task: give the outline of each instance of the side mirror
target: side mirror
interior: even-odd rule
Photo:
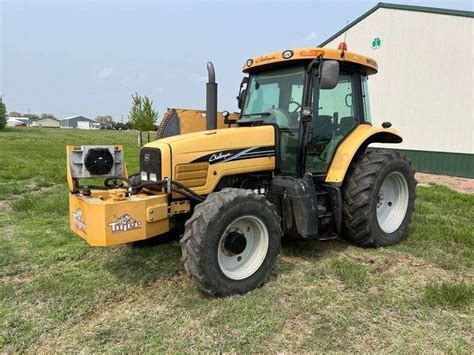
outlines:
[[[237,96],[238,104],[238,108],[241,110],[243,107],[244,100],[246,95],[246,90],[249,79],[248,77],[244,77],[241,82],[239,91],[239,95]]]
[[[335,88],[337,86],[339,74],[339,62],[335,60],[326,60],[321,63],[320,78],[320,89],[326,90]]]

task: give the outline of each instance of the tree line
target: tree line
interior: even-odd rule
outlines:
[[[23,118],[28,118],[32,120],[32,121],[36,121],[36,120],[48,118],[57,119],[53,114],[49,113],[44,113],[40,115],[28,113],[25,114],[14,111],[12,111],[8,113],[9,118],[10,117]]]
[[[156,122],[158,118],[158,112],[153,109],[153,101],[146,96],[141,96],[137,93],[132,95],[132,104],[128,116],[128,122],[124,123],[115,121],[111,115],[99,115],[94,119],[98,122],[111,124],[112,128],[124,130],[129,129],[133,129],[141,131],[152,131],[157,130]],[[5,128],[7,121],[7,117],[28,118],[33,121],[49,118],[57,119],[52,113],[44,113],[40,115],[28,113],[24,114],[16,111],[12,111],[7,114],[6,105],[0,97],[0,129]]]

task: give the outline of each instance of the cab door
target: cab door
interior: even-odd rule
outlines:
[[[314,174],[325,174],[339,144],[363,119],[362,115],[361,102],[360,75],[341,71],[336,87],[331,90],[319,90],[319,101],[317,101],[317,95],[314,95],[313,106],[313,118],[311,122],[310,140],[306,148],[306,170]]]

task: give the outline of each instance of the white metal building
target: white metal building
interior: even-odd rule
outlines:
[[[73,116],[62,119],[60,124],[61,128],[68,128],[89,129],[112,129],[112,123],[98,122],[89,118],[80,115],[78,116]]]
[[[324,42],[319,46],[335,48],[346,38],[348,49],[374,58],[379,64],[379,73],[369,78],[369,91],[373,125],[380,125],[385,121],[390,121],[399,131],[405,140],[401,145],[393,145],[393,148],[402,149],[410,156],[416,169],[420,171],[470,177],[474,177],[474,12],[393,4],[380,3]]]
[[[42,127],[55,128],[59,128],[60,126],[61,121],[55,118],[49,117],[45,117],[47,118],[41,118],[33,122],[32,126],[35,127]]]

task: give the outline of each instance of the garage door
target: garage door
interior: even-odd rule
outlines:
[[[89,121],[78,121],[77,123],[77,127],[80,129],[88,129],[90,128],[90,124]]]

